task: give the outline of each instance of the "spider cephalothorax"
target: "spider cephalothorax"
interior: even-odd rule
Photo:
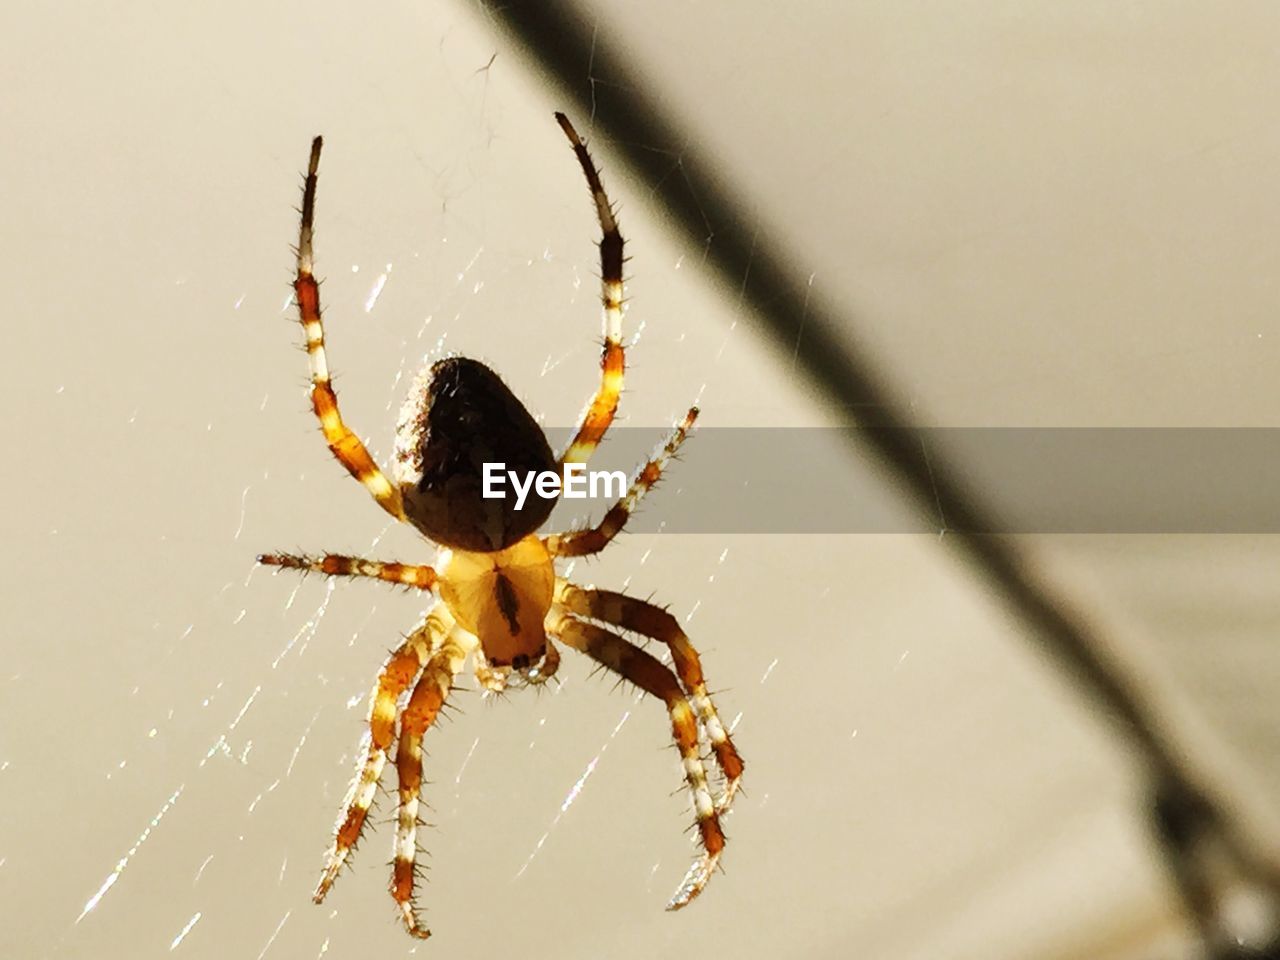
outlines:
[[[391,891],[409,933],[426,938],[413,903],[423,736],[438,715],[468,657],[474,654],[476,678],[489,690],[501,690],[512,680],[538,684],[553,675],[560,660],[555,641],[573,647],[665,703],[693,802],[701,852],[667,907],[682,908],[703,889],[725,846],[719,819],[733,799],[744,766],[706,690],[698,655],[674,617],[658,606],[618,593],[575,585],[555,573],[556,558],[593,555],[606,547],[686,437],[698,413],[691,408],[663,447],[639,470],[626,494],[595,527],[541,537],[535,532],[551,513],[555,500],[532,492],[519,510],[510,498],[483,497],[483,464],[496,462],[529,475],[587,461],[613,421],[623,378],[624,352],[621,340],[623,239],[591,158],[566,116],[557,114],[588,181],[604,236],[600,244],[605,335],[601,381],[567,450],[557,459],[536,421],[493,371],[477,361],[456,357],[436,362],[415,381],[402,411],[396,437],[396,484],[390,482],[342,418],[330,379],[313,262],[312,231],[321,139],[313,142],[303,201],[295,290],[310,359],[312,405],[332,453],[388,513],[441,546],[435,566],[385,562],[347,556],[261,555],[260,563],[343,576],[370,577],[439,595],[422,622],[387,659],[373,688],[360,764],[347,796],[314,900],[322,901],[363,829],[370,806],[394,746],[399,798]],[[610,628],[658,640],[670,649],[670,668]],[[713,800],[699,746],[703,734],[725,782]]]

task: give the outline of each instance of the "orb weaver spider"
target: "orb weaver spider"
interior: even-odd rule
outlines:
[[[470,654],[478,682],[489,691],[502,691],[509,682],[539,685],[554,675],[560,660],[554,640],[579,651],[666,704],[693,804],[701,850],[667,907],[678,910],[702,892],[726,845],[720,822],[738,787],[744,765],[707,692],[698,655],[674,617],[664,609],[621,593],[573,584],[555,573],[556,559],[597,554],[609,544],[688,435],[699,410],[692,408],[597,526],[539,537],[535,532],[549,516],[556,499],[532,496],[521,511],[510,500],[482,497],[482,463],[502,461],[513,469],[562,471],[567,463],[586,463],[613,421],[623,381],[624,351],[621,339],[624,242],[594,162],[565,114],[556,114],[587,179],[603,235],[600,245],[604,326],[601,382],[566,450],[558,459],[534,418],[493,371],[475,360],[456,356],[435,362],[417,377],[401,411],[395,437],[395,484],[385,476],[356,434],[344,423],[330,378],[313,257],[312,232],[322,138],[313,139],[304,190],[294,287],[310,365],[312,405],[332,454],[393,518],[411,525],[440,548],[434,567],[337,555],[263,554],[258,563],[336,576],[373,578],[437,595],[424,620],[387,658],[373,687],[359,765],[344,802],[314,899],[322,902],[360,835],[393,746],[399,801],[390,891],[409,934],[426,939],[430,932],[418,919],[414,896],[423,737],[436,718]],[[725,781],[717,799],[712,798],[700,750],[701,729]],[[665,642],[671,653],[671,668],[610,628]]]

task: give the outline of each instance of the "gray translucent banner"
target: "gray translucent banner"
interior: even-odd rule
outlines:
[[[960,488],[971,492],[993,511],[992,527],[974,533],[1280,533],[1280,428],[949,428],[894,431],[893,441],[917,444],[933,463],[947,463]],[[923,507],[903,501],[872,455],[860,456],[872,428],[705,428],[697,429],[628,525],[630,531],[722,534],[887,533],[957,530],[951,505],[941,496]],[[665,429],[615,428],[590,465],[591,470],[624,470],[629,479],[667,435]],[[612,501],[600,498],[561,501],[547,529],[598,521]],[[554,443],[569,431],[548,431]]]

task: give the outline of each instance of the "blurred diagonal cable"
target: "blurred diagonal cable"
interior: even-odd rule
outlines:
[[[579,127],[608,136],[611,151],[652,187],[655,199],[690,246],[706,248],[706,264],[722,284],[740,293],[760,331],[795,358],[810,380],[861,425],[889,428],[857,432],[925,509],[945,501],[949,542],[970,560],[1029,628],[1027,634],[1060,664],[1142,756],[1152,781],[1152,808],[1149,813],[1191,913],[1200,916],[1204,894],[1198,886],[1192,848],[1209,839],[1229,851],[1242,873],[1268,892],[1274,905],[1280,905],[1280,874],[1227,812],[1217,791],[1200,782],[1137,685],[1108,654],[1108,644],[1086,614],[1043,582],[1008,539],[971,532],[996,529],[989,507],[957,481],[952,470],[911,436],[904,407],[865,357],[850,346],[855,323],[810,283],[765,224],[743,214],[754,207],[698,150],[695,138],[668,117],[624,52],[596,28],[597,19],[571,4],[536,0],[481,4],[484,14],[508,31],[569,103],[560,104],[572,115],[592,118]]]

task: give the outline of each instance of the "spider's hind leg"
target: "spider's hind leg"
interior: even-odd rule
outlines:
[[[548,632],[665,703],[671,719],[673,738],[680,753],[686,781],[692,796],[702,853],[695,861],[666,907],[671,911],[686,905],[702,891],[718,863],[726,841],[708,786],[706,772],[700,756],[697,719],[675,675],[657,659],[619,636],[600,627],[577,619],[561,606],[554,607],[548,618]]]
[[[438,635],[440,641],[424,667],[421,675],[401,715],[396,759],[399,801],[392,876],[390,889],[408,933],[424,939],[430,936],[430,930],[419,923],[414,897],[418,818],[422,780],[422,742],[425,732],[436,720],[472,647],[470,636],[461,630],[454,629],[451,616]]]
[[[724,789],[715,804],[717,812],[724,813],[729,807],[737,791],[745,765],[725,727],[707,690],[699,655],[674,616],[664,609],[642,600],[616,592],[583,588],[558,577],[554,599],[576,615],[589,618],[665,643],[670,650],[675,671],[705,730],[717,763],[725,778]]]
[[[322,902],[359,838],[365,824],[395,736],[395,723],[399,699],[413,684],[428,659],[443,623],[434,612],[386,660],[371,693],[367,730],[361,742],[364,754],[347,794],[335,828],[334,840],[327,855],[324,870],[313,896],[315,903]]]

